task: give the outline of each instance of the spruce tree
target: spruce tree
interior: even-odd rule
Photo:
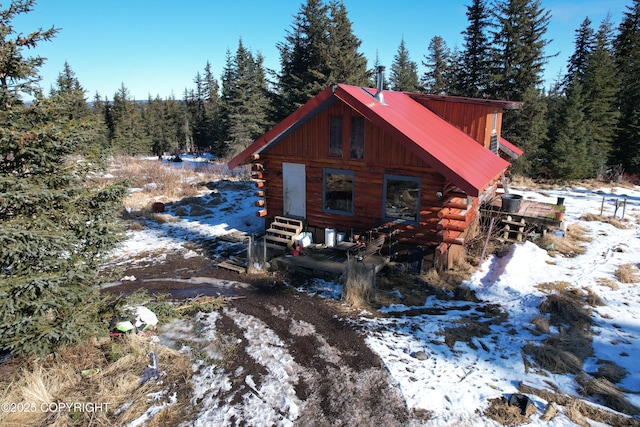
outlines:
[[[613,31],[609,16],[601,22],[595,37],[591,55],[588,59],[584,72],[583,81],[585,104],[585,119],[589,126],[591,138],[588,151],[591,162],[590,176],[602,176],[610,159],[618,121],[619,113],[615,105],[618,80],[614,62],[612,44]]]
[[[240,38],[236,54],[233,58],[228,52],[227,61],[222,80],[221,120],[224,125],[225,131],[222,135],[225,143],[225,155],[235,155],[241,151],[267,130],[270,125],[269,118],[269,100],[267,83],[263,64],[264,58],[258,53],[255,58],[250,50],[246,48]]]
[[[212,71],[210,62],[208,60],[205,66],[203,79],[204,101],[204,123],[205,129],[204,144],[199,148],[204,148],[212,152],[217,154],[219,146],[216,144],[219,140],[220,131],[218,127],[218,120],[220,112],[219,84]]]
[[[504,111],[501,135],[524,151],[524,155],[521,156],[512,163],[511,172],[528,176],[538,176],[544,152],[544,148],[548,132],[548,123],[547,118],[548,106],[544,94],[541,90],[532,87],[524,92],[522,99],[523,104],[520,109]]]
[[[543,50],[549,42],[544,38],[550,18],[550,12],[542,8],[540,0],[502,0],[495,3],[496,9],[492,43],[493,49],[491,72],[491,85],[489,89],[490,96],[497,99],[503,99],[515,101],[523,101],[525,92],[532,88],[537,88],[541,85],[543,69],[548,59]]]
[[[618,34],[614,42],[615,58],[620,83],[617,102],[620,113],[619,128],[616,136],[614,151],[616,162],[623,165],[626,172],[632,174],[640,174],[640,107],[638,101],[640,97],[640,43],[640,0],[633,0],[632,6],[628,6],[619,28]]]
[[[329,9],[330,15],[329,44],[331,53],[329,66],[330,70],[329,81],[332,83],[341,83],[359,86],[366,86],[368,82],[367,60],[359,50],[360,46],[362,42],[352,33],[352,24],[348,17],[346,9],[343,2],[332,1]]]
[[[37,84],[40,79],[38,72],[39,68],[44,64],[45,58],[39,56],[31,57],[24,57],[25,48],[35,48],[41,41],[48,41],[55,37],[59,30],[53,27],[47,30],[39,29],[27,35],[16,34],[12,25],[12,21],[21,15],[31,12],[36,2],[35,0],[13,0],[7,9],[0,9],[0,70],[0,108],[7,110],[16,103],[20,101],[19,93],[32,94],[38,94],[41,90]]]
[[[64,69],[59,75],[56,81],[56,85],[50,90],[50,97],[59,97],[57,104],[66,109],[70,119],[86,117],[91,113],[85,97],[86,92],[80,84],[69,64],[65,61]]]
[[[57,78],[56,83],[50,90],[49,102],[51,106],[55,106],[56,113],[67,118],[67,122],[72,124],[81,123],[86,127],[89,123],[95,131],[94,137],[87,140],[89,144],[79,147],[85,156],[99,157],[103,155],[108,148],[108,131],[103,119],[103,115],[95,115],[89,106],[85,97],[86,92],[75,75],[69,64],[65,62],[64,68]]]
[[[584,84],[584,75],[586,71],[587,65],[591,57],[594,46],[594,32],[592,28],[590,19],[587,16],[583,21],[576,33],[575,42],[575,49],[568,62],[567,72],[565,76],[564,85],[566,86],[575,81],[581,84]]]
[[[142,116],[142,110],[130,96],[127,87],[122,82],[121,86],[114,95],[113,102],[107,110],[107,123],[110,130],[110,143],[115,152],[132,155],[139,154],[146,154],[151,152],[151,141],[144,127]]]
[[[30,107],[22,106],[15,88],[28,88],[32,91],[40,92],[33,84],[37,80],[38,68],[43,62],[24,58],[21,51],[24,46],[35,48],[41,37],[28,37],[30,44],[13,43],[6,39],[11,33],[10,21],[17,11],[29,12],[33,1],[12,2],[11,8],[0,12],[4,20],[0,40],[1,47],[12,46],[11,63],[0,61],[0,73],[10,85],[2,87],[2,102],[0,106],[0,203],[0,310],[0,351],[21,354],[45,355],[61,345],[79,341],[107,330],[100,314],[104,307],[97,286],[99,280],[97,271],[106,254],[115,246],[121,226],[118,220],[122,200],[127,190],[123,183],[110,184],[94,181],[101,164],[97,155],[89,159],[80,155],[85,147],[92,146],[101,131],[91,117],[78,117],[68,112],[67,104],[58,105],[60,94],[50,98],[39,97]]]
[[[276,45],[280,53],[281,70],[278,79],[277,118],[282,119],[305,103],[329,85],[331,76],[330,61],[330,42],[329,37],[330,21],[327,15],[328,7],[320,0],[308,0],[300,8],[290,29],[286,32],[285,41]]]
[[[429,47],[429,54],[424,56],[427,62],[421,62],[428,69],[423,75],[420,82],[422,86],[422,90],[427,93],[434,94],[445,95],[451,93],[450,84],[451,56],[450,51],[446,44],[445,40],[439,36],[434,36],[430,42]]]
[[[167,153],[175,152],[179,140],[182,139],[184,131],[181,125],[183,124],[183,107],[173,99],[162,100],[158,95],[155,99],[149,98],[145,111],[145,123],[147,132],[151,140],[153,154],[159,156]]]
[[[551,14],[541,6],[540,0],[503,0],[495,3],[496,9],[492,45],[490,85],[488,92],[489,97],[514,101],[524,101],[523,109],[506,111],[503,116],[502,136],[524,149],[524,155],[515,160],[513,170],[520,173],[534,174],[538,165],[537,160],[547,135],[546,109],[541,88],[543,68],[549,58],[543,53],[548,41],[544,38]]]
[[[569,85],[566,91],[566,96],[561,103],[555,122],[550,133],[552,141],[550,145],[549,156],[550,169],[556,178],[573,180],[587,178],[591,171],[589,155],[590,137],[584,115],[584,108],[581,85],[576,77]]]
[[[194,78],[194,82],[196,86],[195,90],[185,92],[185,101],[190,129],[190,133],[193,139],[193,143],[199,150],[206,149],[215,145],[214,139],[216,136],[216,122],[217,106],[218,102],[217,93],[211,102],[212,93],[210,92],[215,88],[209,87],[217,84],[215,79],[211,80],[211,76],[202,76],[199,71]],[[208,61],[204,71],[210,73],[210,65]]]
[[[392,90],[414,92],[418,91],[419,85],[417,70],[417,64],[411,60],[410,55],[404,43],[404,38],[402,38],[397,52],[394,56],[394,60],[391,66],[389,81]]]
[[[469,24],[463,33],[464,37],[464,45],[460,57],[452,91],[455,95],[471,97],[485,97],[489,86],[490,60],[490,45],[488,35],[488,30],[491,23],[490,16],[485,0],[472,0],[472,4],[468,6],[466,14]]]

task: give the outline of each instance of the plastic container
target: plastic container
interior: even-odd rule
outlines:
[[[519,210],[522,199],[522,195],[512,194],[502,194],[502,210],[508,212],[518,212]]]
[[[345,239],[346,235],[344,232],[337,232],[336,237],[336,244],[342,243]]]
[[[325,229],[325,245],[328,247],[334,247],[336,243],[336,230],[332,228],[329,228]]]
[[[299,245],[304,248],[312,244],[312,233],[308,232],[303,232],[299,234],[294,238],[294,242],[296,246]]]

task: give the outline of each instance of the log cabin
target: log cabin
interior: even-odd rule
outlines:
[[[431,254],[439,266],[447,266],[464,245],[471,226],[479,216],[479,207],[494,196],[510,163],[505,159],[517,157],[522,152],[500,136],[503,109],[519,108],[521,104],[515,102],[421,94],[337,84],[328,87],[271,129],[228,163],[230,169],[249,163],[261,199],[257,204],[257,215],[265,218],[267,227],[278,217],[302,219],[316,242],[322,242],[326,229],[341,231],[348,235],[375,230],[384,233],[399,246],[416,245]],[[377,81],[384,81],[381,68]]]

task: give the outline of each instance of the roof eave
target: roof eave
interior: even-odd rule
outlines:
[[[229,169],[233,169],[238,166],[248,162],[252,155],[264,150],[270,145],[278,141],[299,127],[321,111],[325,109],[335,101],[333,94],[334,87],[328,87],[292,113],[255,141],[239,154],[233,158],[228,163]]]
[[[496,168],[496,172],[494,176],[486,181],[482,186],[475,185],[467,180],[443,162],[416,144],[401,131],[390,124],[380,115],[376,111],[377,108],[388,108],[388,106],[380,104],[373,96],[372,92],[366,91],[371,97],[371,104],[364,105],[347,91],[338,85],[335,91],[335,95],[344,102],[381,128],[389,135],[403,144],[410,152],[429,164],[452,183],[471,196],[478,197],[482,191],[508,167],[509,163],[502,159],[496,156],[497,160],[504,162],[504,168]]]

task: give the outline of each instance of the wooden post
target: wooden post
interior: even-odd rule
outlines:
[[[483,261],[486,254],[486,250],[491,237],[491,235],[495,220],[495,217],[491,217],[490,223],[486,240],[485,241],[481,255],[480,262],[482,262]]]
[[[252,274],[253,272],[253,239],[252,235],[248,235],[247,256],[247,273]]]
[[[626,208],[626,204],[627,200],[626,197],[623,201],[623,208],[621,220],[624,219]]]
[[[267,258],[267,249],[266,234],[263,239],[263,262],[266,266]]]
[[[371,282],[372,290],[371,297],[375,298],[376,286],[376,279],[375,264],[371,266]]]
[[[603,197],[601,205],[600,217],[601,216],[603,215],[603,211],[605,199],[604,195]]]

